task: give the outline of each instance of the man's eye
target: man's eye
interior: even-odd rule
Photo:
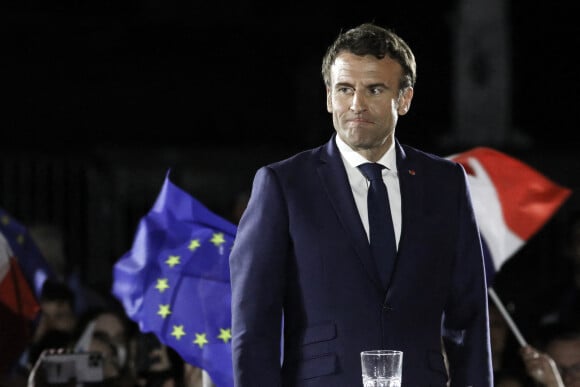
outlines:
[[[370,91],[372,95],[377,95],[381,93],[382,89],[378,87],[373,87],[375,88],[371,88]]]
[[[346,87],[340,87],[342,88],[338,88],[338,92],[342,94],[347,94],[351,93],[351,89]]]

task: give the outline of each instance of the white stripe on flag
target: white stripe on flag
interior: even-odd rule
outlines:
[[[468,164],[473,170],[475,175],[467,175],[471,190],[471,194],[475,215],[482,235],[491,254],[495,269],[498,270],[508,258],[524,245],[525,241],[523,240],[510,230],[504,217],[499,197],[495,187],[485,169],[477,159],[473,157],[468,157]]]

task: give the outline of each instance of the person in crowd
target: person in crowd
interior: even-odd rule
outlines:
[[[26,377],[43,350],[54,347],[63,348],[67,348],[74,340],[78,319],[75,308],[75,295],[67,284],[59,280],[51,279],[47,279],[43,285],[39,301],[40,311],[38,319],[35,323],[32,340],[26,349],[21,355],[17,366],[14,372],[17,377]]]
[[[185,363],[181,358],[174,350],[160,342],[154,333],[147,333],[137,332],[132,343],[133,372],[136,379],[135,387],[173,387],[182,386],[201,387],[201,369],[194,368],[199,371],[199,382],[196,378],[196,384],[192,385],[186,383],[185,374]]]
[[[326,144],[263,167],[256,172],[249,200],[241,219],[230,257],[232,296],[232,345],[235,386],[356,386],[362,384],[360,351],[373,349],[403,350],[403,385],[410,386],[439,385],[493,387],[486,284],[482,248],[464,169],[457,163],[400,143],[394,133],[399,118],[410,111],[416,77],[416,58],[407,43],[394,32],[373,23],[365,23],[339,34],[323,57],[322,72],[326,93],[326,106],[335,130]]]
[[[489,298],[489,314],[490,334],[495,387],[524,387],[527,379],[525,373],[522,362],[517,353],[517,348],[515,348],[515,340],[510,330],[506,321],[493,301]]]
[[[580,327],[575,324],[571,325],[566,322],[559,322],[543,328],[543,334],[537,340],[537,345],[527,345],[521,348],[520,354],[524,362],[529,376],[541,386],[552,387],[580,387]]]
[[[39,304],[41,310],[38,324],[35,330],[33,341],[37,341],[48,331],[53,330],[57,330],[65,332],[74,333],[78,319],[75,308],[75,295],[67,284],[58,280],[47,279],[43,285]]]
[[[105,380],[110,384],[127,385],[129,379],[133,381],[129,363],[129,344],[135,329],[124,312],[121,305],[114,299],[110,297],[104,305],[89,309],[79,317],[78,328],[76,334],[77,339],[74,348],[76,352],[92,351],[99,352],[104,356],[103,368]]]
[[[92,337],[86,351],[92,353],[100,353],[103,359],[102,364],[103,376],[101,384],[106,384],[107,386],[128,387],[132,384],[129,380],[127,374],[124,372],[122,354],[119,347],[105,331],[99,330],[94,330]]]

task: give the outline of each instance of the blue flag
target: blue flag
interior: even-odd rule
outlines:
[[[199,202],[170,181],[168,172],[159,196],[150,212],[140,220],[132,247],[114,266],[113,294],[121,301],[129,317],[139,325],[141,332],[154,332],[161,342],[177,351],[185,361],[206,371],[217,387],[233,387],[233,371],[231,353],[231,289],[229,273],[229,256],[237,229],[235,225],[211,212]]]

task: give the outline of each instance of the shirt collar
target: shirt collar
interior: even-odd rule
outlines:
[[[354,168],[360,165],[369,161],[361,155],[355,151],[340,138],[337,134],[335,137],[337,146],[341,154],[344,159],[350,166]],[[394,144],[394,140],[389,149],[385,153],[377,162],[378,163],[385,166],[389,170],[395,172],[397,171],[396,162],[396,154]]]

